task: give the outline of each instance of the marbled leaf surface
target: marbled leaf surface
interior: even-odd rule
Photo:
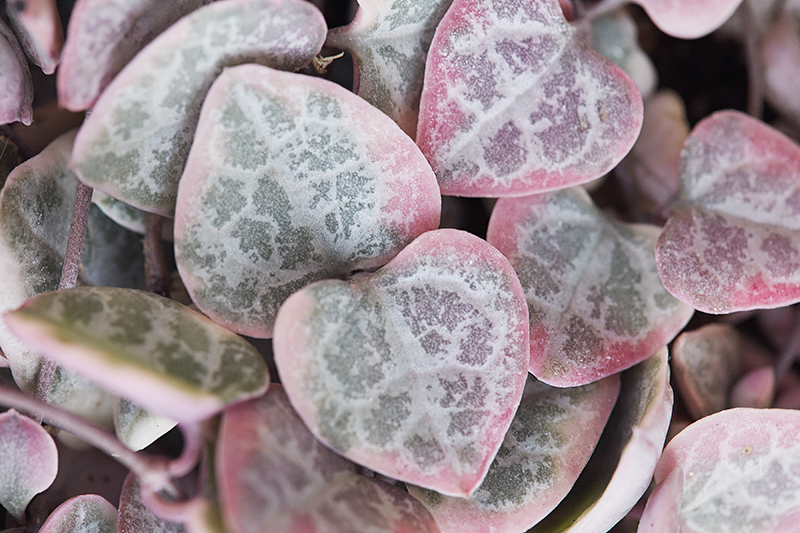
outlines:
[[[100,94],[118,72],[147,44],[180,18],[213,0],[172,0],[168,2],[157,0],[77,0],[70,15],[67,37],[62,53],[57,76],[59,104],[70,111],[82,111],[92,106]]]
[[[117,76],[100,97],[78,134],[71,164],[83,181],[131,205],[167,216],[173,216],[178,184],[190,149],[202,103],[211,84],[226,66],[256,62],[292,71],[307,65],[320,49],[327,30],[322,15],[313,4],[300,0],[227,0],[209,4],[181,19],[144,48]]]
[[[49,487],[55,479],[58,469],[58,452],[54,441],[45,429],[37,422],[12,410],[0,413],[0,504],[19,521],[24,521],[25,511],[32,498]]]
[[[281,386],[273,385],[264,397],[234,406],[224,413],[217,448],[217,474],[224,517],[229,533],[261,533],[267,523],[271,533],[317,531],[331,533],[371,533],[405,531],[420,533],[434,533],[439,531],[429,512],[417,501],[399,488],[376,479],[357,475],[354,464],[325,447],[312,435],[292,408]]]
[[[745,531],[764,533],[784,533],[797,531],[800,504],[800,412],[793,410],[740,408],[720,412],[697,421],[672,439],[666,448],[655,472],[655,481],[661,484],[673,477],[674,488],[651,497],[647,504],[639,531],[663,532],[658,522],[651,528],[650,516],[677,511],[677,523],[681,532],[694,533],[735,533]]]
[[[443,194],[466,196],[516,196],[557,189],[589,181],[606,173],[629,151],[638,134],[642,118],[642,100],[635,85],[620,68],[593,51],[566,21],[558,4],[551,0],[455,0],[437,29],[429,51],[424,88],[421,99],[417,141],[437,175]]]
[[[213,415],[227,404],[263,394],[269,383],[268,371],[259,353],[244,339],[215,324],[205,317],[172,300],[149,293],[127,289],[81,287],[47,293],[30,298],[19,310],[4,314],[5,321],[14,334],[42,354],[149,410],[182,421],[198,421]]]
[[[324,80],[250,64],[227,69],[213,85],[202,111],[195,142],[179,189],[175,223],[177,263],[181,276],[196,305],[214,320],[237,332],[256,337],[270,337],[278,308],[289,295],[312,281],[348,276],[354,271],[382,266],[419,235],[438,226],[441,202],[434,174],[414,143],[388,117],[340,86]]]
[[[364,274],[347,282],[330,280],[311,284],[289,298],[278,314],[273,342],[277,368],[292,404],[314,434],[326,444],[347,457],[380,473],[449,495],[468,496],[481,482],[502,442],[520,400],[527,374],[528,348],[527,311],[519,281],[505,258],[485,241],[458,230],[439,230],[423,234],[376,274]]]
[[[619,398],[592,457],[587,464],[571,491],[556,509],[529,533],[565,532],[576,533],[592,533],[609,530],[630,511],[648,488],[663,448],[672,413],[673,395],[669,382],[668,352],[665,346],[651,358],[622,373]]]
[[[399,124],[404,131],[413,137],[416,133],[417,119],[425,69],[425,61],[434,31],[453,0],[430,0],[423,2],[414,2],[407,0],[359,0],[359,9],[353,21],[347,26],[330,30],[325,45],[346,50],[352,55],[356,69],[354,92],[388,115]]]
[[[33,86],[26,57],[15,35],[5,22],[0,19],[0,125],[18,121],[29,126],[32,122]]]
[[[184,533],[186,530],[182,524],[165,520],[155,515],[146,506],[141,497],[141,486],[134,474],[130,473],[125,479],[120,497],[118,520],[118,533]]]
[[[32,62],[40,67],[45,74],[53,74],[59,61],[64,41],[63,31],[56,0],[28,0],[19,2],[6,2],[6,13],[19,38],[28,56]]]
[[[656,254],[660,276],[665,286],[672,294],[701,311],[717,314],[749,309],[779,307],[800,301],[800,163],[800,146],[766,124],[737,111],[720,111],[706,118],[695,126],[683,148],[681,168],[682,187],[670,217],[657,243]]]
[[[100,496],[92,494],[86,494],[71,498],[56,508],[47,519],[40,529],[40,533],[118,533],[118,522],[117,509],[110,503]]]
[[[447,497],[431,491],[409,485],[409,491],[429,508],[441,530],[446,533],[521,532],[526,531],[551,512],[571,488],[594,450],[616,401],[620,386],[619,375],[614,375],[581,387],[569,388],[554,388],[539,382],[529,375],[520,405],[503,443],[485,478],[469,499]]]
[[[608,219],[594,205],[584,189],[571,189],[521,198],[499,200],[495,206],[487,233],[487,240],[509,258],[525,289],[530,315],[531,345],[530,371],[541,380],[554,386],[575,386],[587,383],[627,368],[647,358],[673,338],[689,320],[694,310],[668,294],[659,279],[653,254],[658,228],[654,226],[622,224]]]
[[[632,0],[643,8],[656,26],[670,36],[682,39],[693,39],[701,37],[715,30],[728,20],[742,2],[742,0]]]

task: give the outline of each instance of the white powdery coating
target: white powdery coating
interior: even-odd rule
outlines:
[[[655,474],[656,481],[660,483],[675,469],[681,468],[683,476],[683,496],[679,514],[681,530],[691,533],[734,533],[742,531],[783,532],[795,530],[800,510],[800,412],[776,409],[731,409],[704,418],[687,428],[672,440],[665,450]]]
[[[25,56],[11,29],[0,19],[0,124],[4,124],[19,121],[29,126],[32,120],[33,85]]]
[[[516,196],[559,188],[591,180],[612,168],[632,146],[641,124],[642,101],[634,85],[620,69],[587,47],[566,21],[557,3],[547,1],[527,2],[497,0],[476,5],[468,0],[456,0],[439,27],[430,50],[420,111],[419,144],[437,174],[443,193],[474,196],[498,195]]]
[[[693,39],[701,37],[710,33],[722,25],[735,11],[743,0],[632,0],[643,7],[656,26],[669,35],[683,39]]]
[[[101,496],[92,494],[84,494],[70,499],[58,506],[51,514],[40,529],[40,533],[117,533],[118,517],[117,509]]]

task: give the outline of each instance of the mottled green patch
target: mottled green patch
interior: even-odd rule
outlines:
[[[256,256],[254,260],[268,262],[272,256],[274,249],[271,243],[274,230],[274,226],[269,222],[242,218],[237,221],[235,226],[231,232],[231,236],[238,239],[238,247],[241,252],[248,254],[254,251]]]
[[[143,103],[139,102],[133,102],[127,106],[120,105],[113,110],[111,114],[110,126],[112,130],[112,135],[125,141],[130,141],[134,131],[142,129],[151,118]]]
[[[480,487],[479,500],[482,505],[497,510],[511,507],[522,504],[530,486],[534,483],[534,476],[532,472],[520,464],[511,464],[507,466],[500,466],[497,462],[493,463]]]
[[[256,127],[252,119],[242,108],[238,99],[229,98],[223,103],[222,116],[220,122],[225,129],[223,157],[226,164],[234,167],[238,167],[249,170],[256,170],[268,165],[274,156],[270,149],[268,143],[259,142],[261,132]],[[259,99],[263,98],[249,88],[243,87],[248,97]],[[272,121],[277,121],[278,117],[273,117]],[[273,109],[274,105],[268,108]]]
[[[582,317],[575,315],[571,315],[568,319],[564,331],[564,340],[562,346],[562,354],[568,359],[582,366],[587,366],[595,360],[597,355],[602,352],[604,343],[603,338],[596,329],[588,324]]]
[[[135,182],[141,170],[140,162],[141,157],[137,148],[121,153],[107,151],[97,156],[86,158],[77,165],[77,169],[82,178],[91,177],[87,180],[94,186],[101,186],[105,184],[112,183],[121,185],[130,182]],[[136,199],[148,196],[143,191],[135,196]]]
[[[154,326],[153,321],[157,318],[151,302],[138,298],[129,298],[124,300],[109,299],[106,303],[109,325],[113,328],[113,332],[109,336],[109,340],[125,345],[144,345],[152,331]]]
[[[340,452],[345,453],[351,446],[356,437],[355,433],[350,429],[351,425],[351,415],[349,411],[341,410],[341,406],[330,399],[325,399],[318,407],[318,421],[317,423],[320,434],[334,449]]]
[[[444,460],[445,456],[442,446],[435,437],[424,438],[422,435],[416,434],[403,442],[403,446],[408,450],[422,471],[425,471]]]
[[[309,114],[324,121],[328,121],[342,118],[343,114],[338,100],[320,92],[312,91],[308,94],[306,101],[306,108]]]
[[[378,408],[370,410],[370,415],[363,421],[367,434],[367,441],[378,446],[384,446],[393,441],[397,432],[402,426],[404,421],[412,414],[409,408],[412,402],[409,394],[405,392],[395,396],[383,394],[378,397]]]
[[[175,75],[171,76],[167,97],[161,102],[161,106],[174,110],[176,114],[181,115],[193,114],[199,112],[203,100],[211,84],[216,77],[213,72],[198,70],[197,66],[205,61],[209,50],[201,44],[194,44],[175,51],[180,57],[180,64]],[[222,67],[218,65],[217,70],[221,71]]]
[[[567,415],[567,409],[555,403],[547,403],[541,402],[534,405],[521,405],[517,412],[515,420],[510,431],[517,443],[524,443],[529,442],[534,446],[547,449],[557,449],[565,445],[568,439],[560,430],[556,422]]]
[[[203,211],[208,219],[209,223],[216,229],[220,229],[236,215],[238,215],[247,204],[247,199],[241,192],[243,185],[239,180],[224,176],[220,176],[215,179],[215,187],[204,195],[202,199]]]
[[[616,242],[611,257],[609,276],[600,289],[600,297],[607,301],[608,306],[605,316],[605,327],[618,335],[636,336],[650,325],[646,315],[646,304],[642,297],[638,286],[642,282],[641,275],[631,266],[629,254]]]
[[[44,311],[57,321],[62,321],[67,327],[82,326],[86,327],[90,326],[97,316],[105,311],[105,306],[102,298],[97,294],[72,291],[64,294],[59,298],[55,298],[51,301],[51,305],[54,304],[50,309],[39,309],[40,312]],[[56,314],[52,313],[56,310]]]

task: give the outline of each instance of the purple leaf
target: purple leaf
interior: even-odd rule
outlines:
[[[669,292],[701,311],[717,314],[749,309],[779,307],[800,301],[800,252],[798,242],[800,223],[800,147],[782,134],[756,119],[735,111],[720,111],[698,123],[687,140],[682,156],[682,188],[672,214],[658,240],[656,254],[661,279]]]
[[[330,451],[315,439],[292,408],[280,385],[273,385],[264,397],[232,407],[224,413],[217,448],[217,476],[224,519],[229,533],[262,533],[266,523],[272,533],[318,531],[327,533],[390,532],[402,531],[435,533],[439,531],[429,512],[418,502],[399,488],[373,478],[367,478],[356,473],[354,464]]]
[[[53,74],[58,64],[64,40],[62,26],[55,0],[23,0],[6,2],[6,12],[28,56],[34,64],[39,65],[45,74]]]
[[[636,87],[623,71],[589,48],[566,21],[557,3],[552,0],[455,0],[436,31],[429,53],[421,104],[417,141],[436,173],[443,194],[466,196],[516,196],[562,188],[592,180],[611,170],[631,148],[642,123],[642,102]]]
[[[38,532],[42,533],[117,533],[117,509],[105,499],[100,496],[92,494],[87,494],[71,498],[55,509],[47,519]]]
[[[0,504],[19,521],[24,522],[25,511],[32,498],[49,487],[55,479],[58,471],[58,453],[52,437],[35,421],[18,413],[13,409],[0,414]]]
[[[310,282],[328,278],[338,278],[383,265],[419,235],[438,226],[441,203],[434,174],[414,143],[388,117],[340,86],[324,80],[252,65],[227,69],[212,86],[203,108],[196,138],[179,189],[175,223],[177,264],[183,280],[197,306],[220,324],[240,333],[256,337],[270,337],[278,308],[288,296]]]
[[[27,61],[20,45],[11,29],[0,19],[0,125],[18,121],[26,125],[31,125],[33,117],[32,109],[33,95],[33,86]]]
[[[141,499],[141,488],[138,480],[133,473],[129,473],[124,482],[120,499],[118,519],[118,533],[184,533],[185,529],[182,524],[161,519],[149,510]]]
[[[485,476],[511,422],[524,388],[528,355],[527,311],[519,281],[505,258],[483,240],[457,230],[440,230],[423,234],[375,274],[364,274],[347,282],[324,281],[311,284],[289,298],[278,313],[274,341],[275,361],[290,401],[316,437],[351,459],[385,475],[453,496],[468,496]]]
[[[693,39],[701,37],[710,33],[722,25],[735,12],[742,0],[632,0],[643,7],[655,25],[664,32],[673,37],[684,39]]]
[[[574,188],[546,194],[513,199],[500,199],[495,206],[487,233],[487,240],[507,257],[516,271],[525,291],[530,314],[531,349],[530,372],[546,383],[557,386],[578,386],[623,370],[647,358],[668,342],[682,329],[693,313],[692,309],[669,295],[659,280],[653,254],[658,229],[653,226],[622,224],[606,218],[594,205],[584,189]]]

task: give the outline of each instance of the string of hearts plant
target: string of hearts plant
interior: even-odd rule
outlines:
[[[792,138],[800,124],[790,56],[800,50],[800,5],[742,0],[606,0],[360,0],[352,22],[327,28],[348,2],[291,0],[77,0],[70,10],[51,2],[7,2],[0,26],[0,120],[3,126],[0,177],[0,405],[0,529],[9,532],[412,532],[701,531],[789,531],[800,508],[800,373],[795,361],[800,341],[800,148]],[[744,41],[750,62],[750,114],[722,109],[689,126],[679,96],[656,89],[658,70],[637,43],[637,21],[674,37],[692,40],[724,27]],[[33,103],[32,68],[54,76],[59,106],[80,115],[80,125],[33,135],[44,111]],[[352,91],[335,82],[346,61],[323,57],[323,49],[353,58]],[[775,117],[772,126],[757,116],[764,94]],[[492,210],[487,224],[474,233],[477,206]]]

